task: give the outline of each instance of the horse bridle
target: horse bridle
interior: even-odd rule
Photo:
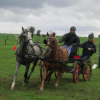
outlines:
[[[26,42],[26,38],[27,37],[23,36],[24,42],[23,41],[22,45],[29,46],[33,49],[33,52],[35,52],[35,51],[33,47],[34,46],[36,45],[34,44],[35,45],[30,45],[28,44],[30,40],[34,41],[32,39],[28,39]],[[26,49],[25,57],[28,58],[28,56],[34,56],[32,55],[27,55],[27,51]],[[24,31],[26,32],[22,32],[25,33],[30,32],[28,31]]]
[[[58,45],[58,49],[54,49],[54,44],[53,46],[48,44],[46,45],[49,46],[51,49],[52,50],[48,49],[51,51],[56,50],[60,50],[59,53],[61,51],[63,56],[63,52]],[[46,39],[53,39],[55,43],[56,41],[54,37],[50,37]],[[46,52],[44,55],[46,55],[48,53]],[[54,55],[53,57],[55,57]],[[63,57],[62,56],[62,58],[63,58]],[[59,57],[59,59],[60,59],[60,58]]]
[[[53,46],[48,44],[46,45],[48,46],[53,49],[54,49],[54,44]],[[50,37],[46,39],[54,39],[54,43],[55,42],[55,38],[54,37]]]
[[[30,39],[26,41],[26,38],[27,37],[23,36],[24,42],[24,44],[28,44],[30,40],[33,40],[31,39]],[[30,32],[28,31],[24,31],[26,32],[22,32],[25,33]]]

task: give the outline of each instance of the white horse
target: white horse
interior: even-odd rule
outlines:
[[[32,29],[31,28],[25,29],[22,27],[22,32],[19,37],[18,36],[20,46],[18,48],[16,52],[16,68],[14,78],[11,86],[11,90],[14,90],[15,84],[15,82],[19,68],[21,64],[26,66],[26,70],[24,76],[25,77],[23,85],[26,85],[24,84],[28,83],[31,73],[33,72],[38,60],[38,58],[34,58],[33,56],[41,56],[43,52],[43,51],[40,45],[33,42],[32,38],[33,36]],[[33,61],[34,62],[33,66],[29,75],[28,77],[28,73],[30,65]]]

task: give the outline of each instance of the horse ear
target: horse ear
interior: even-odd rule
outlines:
[[[47,31],[47,36],[49,36],[49,33]]]
[[[22,30],[24,33],[24,28],[22,26]]]
[[[30,28],[29,25],[27,29],[28,29],[29,32]]]
[[[45,44],[47,44],[47,40],[45,38],[43,42]]]
[[[53,32],[53,38],[55,36],[55,32]]]

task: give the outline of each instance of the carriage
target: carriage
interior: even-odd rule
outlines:
[[[83,77],[84,82],[85,81],[89,81],[91,78],[92,69],[91,66],[91,59],[86,60],[82,58],[81,58],[77,55],[72,58],[67,59],[69,60],[63,61],[57,60],[43,57],[39,57],[39,58],[41,61],[39,65],[40,65],[40,76],[42,80],[43,71],[43,67],[41,63],[41,62],[45,60],[51,62],[60,63],[64,66],[62,67],[65,67],[63,73],[59,76],[62,77],[64,73],[72,73],[73,75],[73,82],[76,83],[79,81],[79,77],[81,73]],[[58,72],[54,72],[55,77],[58,78]],[[48,68],[48,72],[49,74],[49,70]]]
[[[32,38],[32,33],[30,32],[30,28],[28,29],[24,29],[22,26],[22,32],[20,36],[19,37],[20,42],[19,40],[20,45],[17,50],[16,53],[16,68],[14,78],[11,86],[11,90],[14,90],[15,86],[15,83],[18,71],[21,64],[25,65],[26,67],[25,73],[24,76],[24,81],[23,86],[27,84],[29,81],[30,77],[32,73],[33,72],[38,60],[40,59],[41,60],[40,65],[40,75],[42,79],[42,83],[39,88],[42,93],[44,86],[45,79],[46,80],[50,81],[50,78],[53,73],[54,72],[55,72],[55,76],[57,79],[55,86],[56,87],[58,86],[59,78],[61,78],[62,77],[64,72],[68,73],[72,73],[73,75],[73,80],[76,84],[79,80],[79,77],[81,73],[83,76],[84,81],[86,81],[90,80],[91,76],[92,69],[91,68],[91,61],[89,60],[80,59],[79,56],[74,56],[73,58],[69,58],[69,55],[67,49],[62,46],[59,46],[56,38],[55,33],[54,33],[50,35],[47,33],[48,38],[46,39],[48,40],[44,40],[44,44],[45,43],[47,47],[46,48],[47,51],[46,52],[47,55],[43,56],[42,55],[43,50],[41,46],[39,44],[33,43]],[[28,73],[30,65],[33,61],[34,62],[33,66],[29,74],[28,76]],[[52,55],[55,57],[53,59],[49,57]],[[41,62],[43,61],[45,66],[42,66]],[[67,65],[71,63],[73,64],[71,65]],[[56,68],[55,69],[55,70],[52,69]],[[31,35],[28,35],[29,34]],[[48,55],[50,56],[47,56]],[[57,60],[58,59],[60,60]]]

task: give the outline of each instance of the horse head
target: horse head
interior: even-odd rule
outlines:
[[[32,41],[33,35],[33,33],[29,30],[32,28],[27,27],[29,28],[25,29],[22,27],[22,32],[20,36],[19,37],[20,43],[24,43],[28,44],[33,45],[33,39]]]
[[[55,38],[55,33],[53,31],[53,34],[49,34],[47,31],[47,37],[48,35],[47,41],[45,38],[44,41],[43,41],[45,45],[46,43],[46,51],[47,53],[51,53],[55,48],[56,50],[57,45],[58,47],[56,36]]]

